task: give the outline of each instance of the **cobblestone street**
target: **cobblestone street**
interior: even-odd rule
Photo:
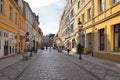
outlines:
[[[114,71],[106,68],[97,64],[90,62],[89,62],[85,60],[80,60],[77,58],[70,55],[65,54],[63,53],[59,53],[55,50],[50,50],[52,51],[46,50],[42,51],[38,52],[40,53],[34,54],[32,58],[26,61],[21,61],[21,60],[9,66],[4,68],[5,69],[0,70],[0,80],[120,80],[120,73]]]

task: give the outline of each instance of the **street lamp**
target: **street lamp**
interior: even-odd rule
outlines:
[[[80,40],[77,48],[78,51],[77,51],[79,54],[79,59],[82,59],[81,55],[83,51],[83,47],[81,45]],[[83,27],[81,22],[79,20],[78,24],[79,30],[78,29],[79,39],[81,35],[81,34],[83,31],[82,27]]]

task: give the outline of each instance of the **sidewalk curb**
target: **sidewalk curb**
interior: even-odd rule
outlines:
[[[84,57],[82,58],[84,60],[105,67],[106,68],[114,71],[120,73],[120,70],[118,70],[119,68],[117,69],[116,68],[110,67],[108,65],[105,65],[101,63],[99,61],[98,62],[96,62],[95,61],[94,62],[91,60]],[[80,58],[78,57],[79,56],[79,54],[69,54],[70,55],[77,58]],[[65,51],[62,51],[62,53],[68,54]],[[93,57],[93,58],[96,58],[96,57]],[[84,54],[83,55],[84,56]],[[106,61],[107,61],[107,60]],[[107,62],[106,62],[107,63]],[[118,63],[119,64],[119,63]]]
[[[6,56],[0,57],[0,60],[5,59],[9,57],[15,56],[20,54],[17,53],[15,54],[14,54]]]

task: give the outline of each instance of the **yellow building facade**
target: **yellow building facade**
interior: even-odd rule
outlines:
[[[118,0],[76,0],[76,20],[75,18],[76,25],[76,29],[78,29],[78,24],[77,24],[80,20],[82,23],[82,24],[84,32],[83,38],[82,42],[85,50],[84,49],[84,53],[92,53],[93,55],[94,56],[110,60],[118,62],[120,62],[120,1]]]
[[[15,54],[19,52],[19,51],[23,52],[24,51],[25,39],[25,19],[23,15],[22,8],[22,0],[0,0],[0,58],[6,56],[14,55]],[[22,42],[20,46],[19,45],[19,44],[22,39]],[[22,36],[22,38],[20,34],[24,34]],[[23,48],[20,48],[21,47]]]

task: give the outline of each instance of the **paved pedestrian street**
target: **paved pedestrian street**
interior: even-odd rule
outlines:
[[[28,61],[23,61],[21,60],[9,66],[4,68],[5,69],[0,70],[0,80],[120,80],[120,73],[109,69],[94,63],[84,60],[85,59],[80,60],[77,58],[73,56],[58,52],[55,50],[50,50],[52,51],[47,50],[43,50],[38,53],[34,54],[31,59],[27,60]]]

